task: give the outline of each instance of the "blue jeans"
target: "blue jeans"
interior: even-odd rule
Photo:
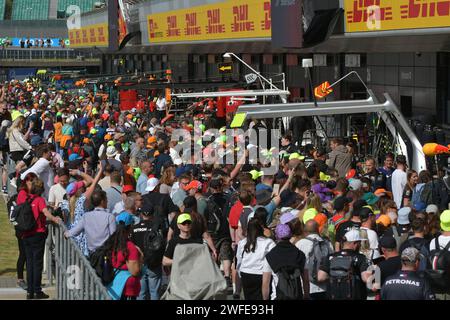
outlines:
[[[159,300],[159,290],[161,285],[162,277],[162,268],[160,267],[154,269],[150,269],[146,266],[144,266],[142,271],[141,282],[141,290],[139,296],[137,300],[148,300],[148,292],[150,295],[150,300]]]
[[[60,154],[62,158],[63,154],[63,150],[60,146],[60,142],[55,142],[56,153]]]

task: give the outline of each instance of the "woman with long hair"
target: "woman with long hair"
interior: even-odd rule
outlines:
[[[23,116],[19,116],[12,124],[11,127],[7,131],[7,135],[9,142],[10,154],[10,158],[15,162],[16,166],[16,175],[24,169],[31,164],[32,156],[26,156],[28,152],[32,150],[32,146],[27,142],[30,136],[33,124],[31,124],[26,134],[22,134],[25,127],[25,119]]]
[[[412,206],[411,202],[414,190],[418,182],[418,177],[419,179],[417,172],[414,170],[409,170],[407,173],[407,183],[405,187],[403,192],[402,203],[402,207]]]
[[[20,235],[23,241],[26,256],[27,274],[27,299],[47,299],[49,296],[42,292],[42,287],[41,282],[42,278],[43,262],[45,247],[45,243],[48,231],[46,225],[47,220],[57,224],[61,223],[61,218],[52,216],[47,207],[45,199],[41,196],[44,191],[44,185],[41,179],[34,178],[30,181],[25,182],[30,191],[19,194],[17,200],[17,205],[20,205],[27,201],[31,204],[33,214],[36,221],[36,225],[32,230],[24,232]]]
[[[266,255],[271,249],[275,247],[275,242],[271,239],[264,237],[264,229],[260,222],[257,218],[253,218],[248,222],[247,231],[247,237],[239,242],[237,252],[237,270],[240,274],[245,300],[262,300],[262,280],[264,260]]]
[[[121,215],[117,217],[117,228],[114,234],[106,241],[106,245],[110,247],[111,253],[111,261],[116,273],[114,280],[108,287],[108,291],[112,298],[116,300],[136,300],[139,295],[141,288],[140,277],[141,271],[141,267],[143,263],[143,255],[139,248],[133,244],[133,242],[129,240],[134,220],[131,215]]]
[[[17,272],[17,279],[18,277],[17,283],[21,288],[26,289],[26,283],[24,279],[24,270],[26,261],[26,257],[24,243],[22,238],[21,233],[16,230],[15,234],[18,241],[19,255],[16,266]],[[18,194],[17,198],[26,198],[31,189],[32,182],[39,178],[33,173],[29,173],[22,182],[18,190]]]
[[[258,207],[255,211],[254,215],[253,217],[257,219],[261,224],[263,228],[264,232],[264,236],[268,238],[275,239],[274,235],[271,230],[267,225],[267,218],[268,214],[267,210],[263,207]]]
[[[163,170],[163,172],[160,181],[160,188],[159,192],[162,194],[170,194],[174,183],[176,180],[175,171],[176,173],[176,167],[172,165],[167,167]]]

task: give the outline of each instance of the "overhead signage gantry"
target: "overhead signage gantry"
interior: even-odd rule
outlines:
[[[257,104],[240,106],[237,111],[233,122],[232,127],[238,127],[242,126],[246,119],[260,119],[277,118],[280,114],[284,117],[322,116],[378,113],[393,137],[398,143],[399,147],[396,151],[407,156],[411,168],[419,172],[426,169],[426,164],[425,155],[422,150],[422,146],[414,132],[390,96],[386,92],[384,95],[386,101],[383,103],[378,102],[373,92],[369,90],[370,98],[363,100],[338,101],[318,103],[301,103],[271,104],[261,105]],[[411,159],[408,155],[406,140],[403,136],[407,137],[412,148]],[[398,129],[403,129],[403,134]]]

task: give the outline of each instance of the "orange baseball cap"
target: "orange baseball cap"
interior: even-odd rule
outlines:
[[[182,188],[186,191],[190,191],[188,190],[194,189],[198,190],[202,188],[202,183],[200,181],[194,180],[192,181],[186,186]]]
[[[376,221],[377,224],[380,224],[384,226],[385,227],[389,227],[391,224],[391,220],[389,216],[385,214],[382,214]]]
[[[147,143],[149,144],[156,143],[157,141],[156,137],[154,136],[152,136],[148,138]]]
[[[106,141],[112,140],[112,138],[111,134],[106,134],[104,138],[105,142]]]
[[[319,233],[323,233],[322,232],[328,220],[327,216],[325,214],[321,213],[319,213],[312,219],[314,220],[318,223],[319,227]]]
[[[385,195],[391,198],[392,198],[392,193],[383,188],[381,188],[377,189],[374,193],[377,197],[380,197]]]

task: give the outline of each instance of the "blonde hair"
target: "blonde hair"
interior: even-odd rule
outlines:
[[[315,208],[319,213],[323,211],[322,205],[320,197],[316,194],[315,193],[312,197],[308,197],[307,200],[307,208]]]
[[[7,131],[7,135],[9,139],[10,137],[10,136],[15,129],[16,131],[16,129],[20,131],[24,128],[25,122],[25,117],[23,116],[19,116],[19,117],[15,119],[11,126]]]
[[[75,195],[71,196],[69,200],[69,214],[70,222],[73,223],[74,221],[75,212],[76,204],[78,200],[81,197],[77,196],[78,191]]]

